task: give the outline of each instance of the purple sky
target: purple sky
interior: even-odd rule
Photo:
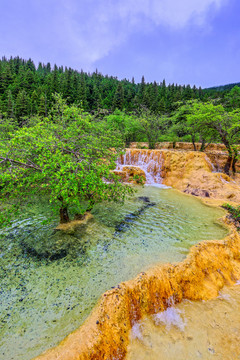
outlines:
[[[168,83],[190,84],[205,87],[230,83],[240,82],[240,0],[234,0],[6,0],[1,0],[1,21],[0,56],[19,56],[27,59],[31,57],[37,66],[39,61],[46,63],[61,65],[84,71],[93,71],[97,68],[101,73],[116,76],[120,79],[124,78],[131,79],[133,75],[138,83],[143,75],[148,82],[155,81],[160,82],[164,77]]]

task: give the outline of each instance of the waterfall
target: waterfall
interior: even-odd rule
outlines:
[[[166,186],[162,184],[162,179],[161,175],[162,171],[163,159],[162,152],[158,150],[138,149],[127,149],[124,155],[123,155],[118,159],[117,164],[116,170],[122,171],[124,166],[134,166],[138,167],[144,171],[146,176],[146,185],[151,185],[165,188]]]

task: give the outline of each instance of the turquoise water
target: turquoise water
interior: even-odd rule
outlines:
[[[204,205],[197,199],[182,194],[172,189],[163,189],[147,186],[141,189],[123,206],[116,204],[101,204],[93,210],[94,217],[87,225],[73,233],[65,233],[53,230],[57,222],[55,218],[50,225],[42,224],[46,214],[38,215],[39,209],[35,206],[26,213],[26,218],[15,222],[8,229],[0,230],[0,303],[1,322],[0,337],[0,359],[29,360],[46,349],[55,345],[68,334],[82,324],[103,292],[123,281],[128,280],[155,263],[181,261],[186,255],[191,245],[205,239],[222,239],[228,232],[216,220],[224,214],[223,210],[211,208]]]

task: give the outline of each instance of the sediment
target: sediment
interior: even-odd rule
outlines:
[[[160,265],[140,274],[134,279],[120,284],[115,288],[103,294],[89,317],[81,327],[72,333],[56,347],[39,356],[34,360],[115,360],[125,359],[129,342],[129,333],[134,323],[144,317],[166,309],[170,301],[178,304],[182,299],[197,300],[207,300],[216,297],[220,289],[225,285],[233,285],[240,277],[240,236],[234,226],[228,223],[230,233],[225,239],[218,241],[204,241],[192,247],[186,259],[182,263]],[[162,174],[165,184],[173,186],[180,190],[190,194],[197,191],[194,195],[204,197],[209,201],[218,204],[230,200],[236,203],[240,202],[239,185],[231,179],[219,173],[212,173],[212,165],[204,153],[174,151],[166,150],[154,150],[154,155],[163,161]],[[133,156],[138,157],[140,151],[150,152],[150,150],[131,150]],[[209,196],[202,192],[207,191]]]

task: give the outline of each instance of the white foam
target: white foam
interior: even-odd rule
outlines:
[[[171,327],[174,326],[178,328],[179,330],[184,331],[184,328],[186,324],[181,315],[181,311],[177,309],[174,307],[169,307],[164,311],[157,314],[153,316],[156,325],[160,325],[161,324],[165,325],[167,330],[170,330]]]
[[[170,188],[162,184],[161,171],[162,170],[163,158],[161,152],[154,153],[154,151],[150,152],[145,150],[139,150],[139,152],[134,152],[132,155],[131,150],[127,150],[125,154],[122,157],[118,159],[117,164],[116,170],[122,170],[123,166],[137,166],[145,172],[146,178],[146,184],[144,185],[149,185],[165,189]]]
[[[141,323],[137,322],[132,326],[132,337],[135,339],[137,339],[141,341],[145,340],[143,338],[143,337],[141,329]]]
[[[213,172],[216,172],[216,168],[215,167],[208,157],[206,156],[205,155],[205,159],[211,167]]]
[[[168,189],[172,187],[162,184],[152,183],[154,184],[146,184],[143,186],[151,186],[163,189]]]
[[[224,294],[220,292],[219,291],[219,295],[218,298],[223,300],[230,301],[231,301],[231,296],[228,294]]]

